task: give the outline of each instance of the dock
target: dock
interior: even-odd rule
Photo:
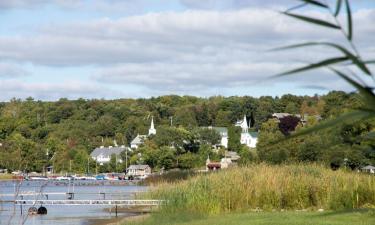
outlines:
[[[38,205],[49,206],[58,205],[73,206],[92,205],[96,205],[117,206],[159,206],[165,203],[165,201],[163,200],[14,200],[13,202],[17,205]]]

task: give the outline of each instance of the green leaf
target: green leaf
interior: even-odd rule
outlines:
[[[322,26],[335,29],[340,29],[340,26],[337,25],[326,21],[314,18],[304,16],[291,13],[287,12],[283,12],[283,14],[303,21],[308,22],[313,24]]]
[[[330,65],[338,63],[343,62],[350,59],[347,57],[336,57],[338,58],[333,58],[321,61],[317,63],[315,63],[299,68],[285,72],[275,75],[274,77],[289,75],[305,71],[318,68],[321,67]]]
[[[302,1],[306,3],[321,7],[326,8],[327,8],[329,7],[325,4],[315,0],[299,0]]]
[[[332,71],[349,83],[359,91],[361,97],[362,97],[366,104],[366,107],[369,107],[373,109],[371,110],[375,110],[375,96],[371,89],[368,88],[362,85],[356,81],[352,79],[347,75],[340,71],[332,68],[330,68]]]
[[[341,46],[337,44],[326,42],[307,42],[309,43],[305,43],[287,46],[274,49],[271,50],[284,50],[288,49],[304,47],[309,46],[315,46],[319,45],[328,46],[332,47],[340,51],[350,59],[353,63],[354,64],[365,73],[368,75],[371,75],[371,73],[364,62],[363,62],[356,56],[348,50]]]
[[[348,32],[347,36],[349,40],[352,40],[353,35],[352,26],[352,17],[350,5],[349,0],[345,0],[346,6],[347,16]]]
[[[337,0],[336,3],[336,8],[334,14],[335,18],[336,17],[339,15],[342,3],[342,0]]]
[[[287,140],[293,138],[306,135],[322,130],[333,127],[337,125],[345,122],[349,122],[353,123],[358,121],[362,121],[370,118],[375,117],[375,112],[370,111],[366,110],[356,110],[351,112],[345,113],[339,116],[334,119],[323,121],[318,124],[314,126],[303,129],[292,134],[285,138],[279,140],[272,144],[276,144]]]

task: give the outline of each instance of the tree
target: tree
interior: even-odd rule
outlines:
[[[294,131],[298,124],[299,124],[300,120],[300,119],[294,116],[286,116],[282,118],[280,118],[280,121],[278,125],[280,130],[283,134],[287,136],[288,135],[293,131]]]
[[[240,140],[241,132],[241,128],[239,127],[232,126],[228,128],[228,148],[230,151],[234,151],[238,152],[240,150],[241,146]]]
[[[220,133],[219,133],[215,130],[211,128],[203,128],[199,129],[199,137],[201,144],[215,145],[219,143],[220,143],[221,137]]]

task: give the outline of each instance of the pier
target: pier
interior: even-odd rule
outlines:
[[[60,205],[72,206],[93,205],[120,206],[159,206],[165,203],[165,201],[163,200],[14,200],[15,205],[41,205],[45,206]]]

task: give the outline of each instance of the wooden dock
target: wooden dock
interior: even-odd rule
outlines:
[[[159,206],[165,203],[165,201],[163,200],[16,200],[13,202],[17,205],[36,205],[51,206],[56,205],[63,206],[61,205],[70,206],[94,205],[118,206]]]
[[[21,192],[16,195],[19,196],[33,196],[44,195],[42,196],[49,195],[72,195],[70,194],[79,195],[106,195],[110,196],[119,195],[133,195],[146,192],[147,191],[130,191],[110,192],[41,192],[28,191],[24,192]],[[9,193],[11,194],[0,194],[0,197],[12,197],[17,196],[13,193]]]

